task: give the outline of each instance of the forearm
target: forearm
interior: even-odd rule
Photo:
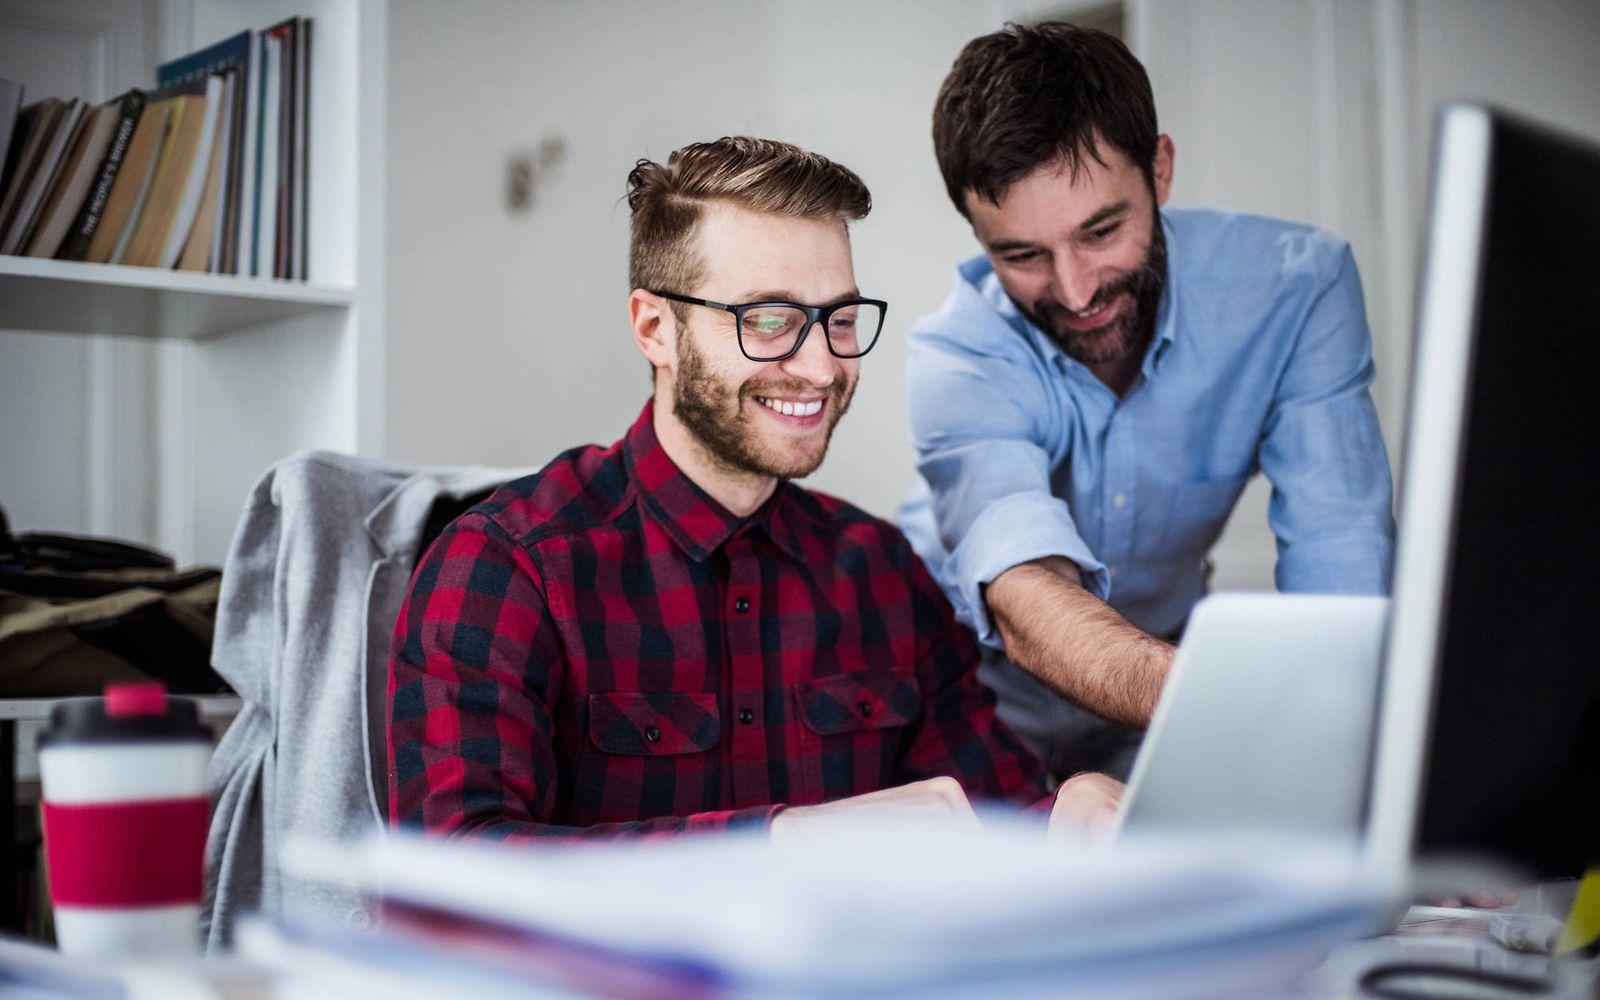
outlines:
[[[1143,632],[1081,586],[1075,565],[1062,557],[1051,557],[1015,566],[1000,575],[986,588],[985,599],[1009,658],[1065,697],[1112,720],[1143,727],[1149,722],[1172,661],[1174,647]]]

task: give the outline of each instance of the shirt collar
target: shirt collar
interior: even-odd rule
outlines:
[[[647,402],[624,438],[623,453],[628,474],[644,507],[670,537],[693,561],[703,562],[732,537],[746,530],[761,530],[785,552],[798,560],[803,556],[796,532],[793,491],[799,489],[786,481],[781,482],[771,498],[748,517],[738,517],[713,498],[680,469],[663,448],[653,428],[653,398]]]
[[[1178,268],[1178,258],[1179,248],[1175,230],[1164,211],[1158,211],[1166,245],[1166,278],[1157,311],[1157,323],[1152,348],[1148,350],[1142,366],[1142,372],[1148,378],[1154,374],[1167,350],[1175,339],[1177,330],[1177,297],[1174,292],[1175,278]]]

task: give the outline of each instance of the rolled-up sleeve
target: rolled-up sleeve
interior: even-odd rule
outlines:
[[[1110,595],[1106,569],[1082,537],[1066,502],[1051,493],[1051,470],[1058,462],[1067,436],[1057,423],[1065,418],[1061,407],[1053,405],[1020,335],[1011,346],[991,331],[966,331],[936,315],[911,332],[907,382],[913,441],[918,453],[918,465],[929,491],[928,509],[943,557],[937,576],[961,621],[973,628],[982,642],[997,649],[1003,646],[982,599],[982,588],[1012,566],[1048,556],[1064,556],[1079,565],[1086,588],[1104,600]]]
[[[1268,516],[1278,544],[1276,583],[1282,591],[1387,594],[1393,553],[1392,484],[1388,460],[1370,390],[1375,375],[1361,286],[1354,261],[1346,248],[1334,276],[1310,305],[1276,395],[1260,449],[1260,466],[1274,487]]]

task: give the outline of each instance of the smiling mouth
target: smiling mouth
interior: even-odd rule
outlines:
[[[1079,311],[1063,310],[1064,323],[1075,332],[1085,333],[1095,331],[1107,325],[1119,315],[1124,297],[1119,295],[1102,305],[1087,310]]]
[[[824,399],[804,401],[780,400],[757,395],[753,397],[756,402],[774,412],[785,416],[798,417],[809,417],[820,413],[825,403]]]

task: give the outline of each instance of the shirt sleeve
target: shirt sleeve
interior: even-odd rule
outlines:
[[[978,650],[968,631],[957,622],[950,604],[920,561],[906,548],[912,580],[913,615],[918,639],[916,672],[922,692],[922,712],[914,725],[900,763],[901,783],[945,775],[955,778],[972,799],[1001,800],[1031,808],[1046,799],[1043,764],[996,715],[994,694],[977,678]]]
[[[1274,487],[1268,516],[1277,541],[1276,583],[1281,591],[1387,594],[1393,553],[1392,483],[1389,464],[1370,390],[1375,372],[1362,292],[1353,256],[1345,247],[1335,275],[1310,306],[1273,402],[1259,453],[1261,468]]]
[[[540,576],[531,556],[488,517],[474,511],[453,522],[430,548],[414,574],[391,640],[388,691],[388,776],[391,824],[433,835],[503,840],[542,837],[599,838],[658,835],[768,823],[780,807],[763,807],[579,827],[551,824],[559,790],[550,702],[564,683],[565,659],[546,605]]]
[[[941,548],[949,554],[940,567],[940,580],[960,620],[973,628],[981,641],[997,649],[1004,647],[982,600],[982,588],[1010,567],[1048,556],[1064,556],[1079,566],[1085,587],[1103,600],[1109,598],[1109,576],[1079,532],[1066,502],[1051,492],[1051,439],[1065,437],[1050,425],[1061,418],[1041,383],[1037,365],[1018,336],[1015,345],[996,344],[996,338],[964,337],[960,330],[947,325],[915,332],[910,341],[907,382],[913,440],[918,453],[918,467],[929,488],[931,510]]]

